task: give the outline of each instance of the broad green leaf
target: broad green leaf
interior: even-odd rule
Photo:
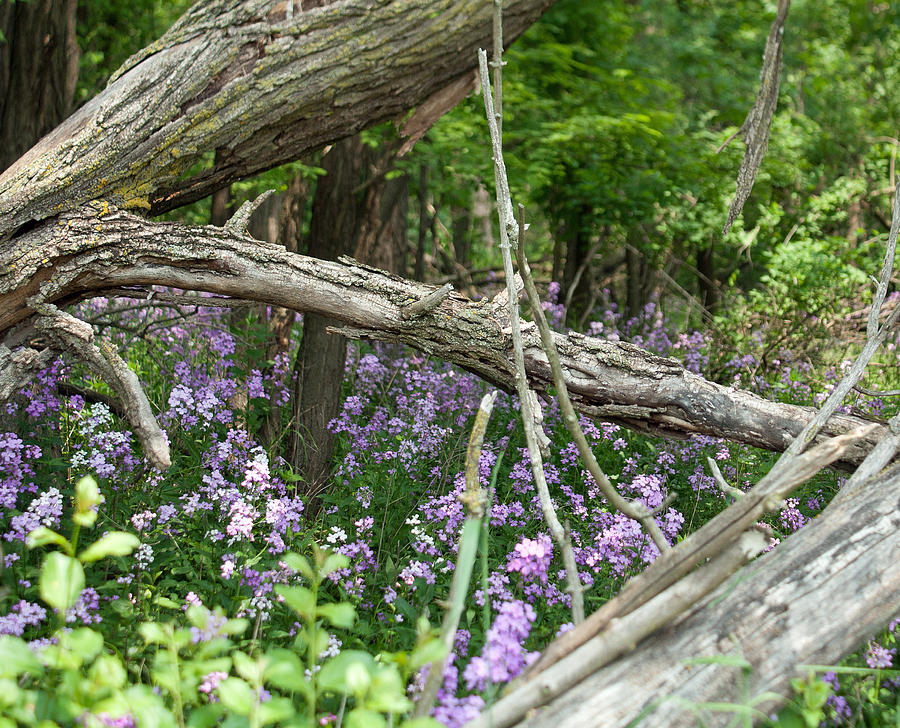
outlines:
[[[100,653],[103,647],[103,636],[98,632],[86,627],[82,627],[68,632],[61,632],[59,638],[59,645],[64,649],[80,656],[81,660],[85,663],[89,662]]]
[[[275,585],[275,592],[284,598],[285,603],[300,616],[309,623],[315,621],[316,608],[315,597],[313,593],[310,589],[300,586],[295,586]]]
[[[266,653],[266,665],[263,677],[264,684],[273,686],[285,691],[298,692],[308,699],[312,699],[312,687],[305,677],[305,668],[299,657],[292,651],[281,648],[275,648]]]
[[[345,602],[321,605],[317,609],[317,614],[326,618],[329,622],[335,626],[349,629],[353,627],[356,615],[355,609],[352,604]]]
[[[264,725],[283,721],[291,717],[295,712],[293,704],[289,699],[282,697],[274,697],[269,700],[260,704],[257,712],[257,716],[261,724]]]
[[[344,724],[347,728],[386,728],[387,724],[385,717],[374,711],[365,709],[358,708],[349,712],[346,716]]]
[[[363,695],[369,688],[375,668],[374,658],[366,652],[351,650],[346,650],[324,663],[318,675],[318,686],[324,691],[330,691],[340,694]]]
[[[256,701],[256,697],[252,689],[247,683],[240,679],[235,677],[229,677],[218,684],[217,692],[221,701],[228,709],[240,715],[249,715]]]
[[[311,583],[315,581],[315,575],[309,561],[303,556],[293,552],[288,552],[281,557],[281,561],[287,564],[290,568],[299,573]]]
[[[103,500],[96,480],[90,476],[84,476],[76,484],[74,504],[76,509],[72,520],[79,525],[90,528],[95,524],[98,515],[95,509]]]
[[[156,596],[153,601],[156,604],[162,607],[170,609],[180,609],[181,605],[173,600],[167,597],[163,596]]]
[[[224,706],[219,702],[192,709],[190,716],[187,722],[187,728],[211,728],[219,723],[219,720],[224,712]]]
[[[70,556],[57,552],[53,552],[46,555],[43,562],[40,578],[40,593],[42,598],[46,603],[62,612],[75,604],[84,588],[85,582],[84,572],[80,563]]]
[[[346,555],[338,553],[330,553],[325,560],[319,571],[322,578],[326,577],[330,574],[345,568],[349,567],[349,559]]]
[[[234,636],[242,634],[245,632],[249,625],[249,620],[242,618],[236,618],[234,619],[228,619],[225,623],[219,630],[221,633]]]
[[[412,706],[411,701],[405,696],[405,686],[397,669],[393,666],[380,666],[374,676],[368,696],[364,703],[365,707],[385,713],[402,713],[408,711]]]
[[[147,644],[164,644],[168,641],[168,637],[164,629],[160,624],[153,622],[144,622],[139,627],[139,632]]]
[[[232,655],[235,668],[240,676],[252,684],[261,683],[264,665],[264,660],[255,660],[245,653],[240,651],[235,651]]]
[[[123,666],[120,660],[116,656],[103,654],[95,660],[88,673],[88,677],[95,685],[114,688],[121,688],[125,685],[126,679],[126,674]]]
[[[84,563],[97,561],[110,556],[127,556],[140,546],[140,541],[136,536],[125,532],[115,531],[107,534],[89,546],[79,554],[78,559]]]
[[[40,526],[29,533],[26,539],[26,543],[29,548],[33,548],[51,544],[59,546],[67,553],[71,555],[72,548],[70,543],[63,536],[44,526]]]
[[[137,685],[125,690],[125,696],[132,714],[140,717],[140,728],[174,728],[177,724],[174,716],[166,707],[161,697],[153,693],[150,687],[143,685]]]
[[[1,635],[0,640],[0,677],[14,678],[25,673],[29,673],[33,675],[39,675],[43,669],[41,664],[33,652],[22,639],[9,635]]]
[[[427,640],[413,651],[409,657],[408,662],[408,666],[411,671],[417,670],[424,665],[444,659],[447,655],[447,650],[441,640],[434,638]]]

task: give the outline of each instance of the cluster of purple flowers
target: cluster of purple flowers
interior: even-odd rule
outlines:
[[[464,488],[465,434],[486,386],[475,375],[386,344],[350,350],[346,370],[350,393],[330,427],[338,441],[338,466],[317,523],[311,523],[283,460],[253,435],[250,414],[288,403],[291,353],[279,354],[271,366],[241,370],[237,339],[223,327],[224,319],[208,311],[157,330],[161,345],[155,362],[175,384],[158,393],[166,408],[160,418],[177,458],[171,473],[157,473],[140,458],[133,438],[106,405],[53,395],[63,365],[55,363],[23,399],[6,413],[26,420],[28,436],[0,431],[0,499],[9,567],[26,553],[22,541],[39,524],[59,529],[68,497],[63,478],[53,482],[44,469],[54,451],[46,432],[61,433],[53,445],[74,471],[98,475],[105,498],[100,517],[130,528],[143,542],[129,559],[111,567],[112,579],[85,589],[65,620],[98,625],[109,602],[123,596],[136,603],[144,592],[132,582],[159,589],[174,562],[198,575],[197,582],[170,587],[169,595],[195,605],[227,600],[235,616],[258,617],[262,624],[280,614],[273,586],[298,580],[279,555],[312,539],[348,557],[350,565],[331,574],[332,585],[382,623],[386,646],[412,630],[408,610],[421,613],[450,582],[465,511],[458,497]],[[434,714],[448,726],[463,725],[485,705],[479,691],[514,678],[533,660],[533,649],[566,627],[568,596],[560,557],[544,527],[527,449],[522,446],[516,396],[499,397],[479,465],[480,484],[491,493],[488,548],[491,559],[486,588],[477,579],[473,589],[476,604],[488,602],[496,614],[487,634],[479,633],[476,620],[460,629]],[[583,584],[601,583],[607,593],[655,559],[659,552],[637,523],[612,511],[566,436],[556,400],[543,401],[545,430],[564,445],[551,454],[544,467],[556,507],[571,526],[576,560]],[[649,446],[617,425],[580,419],[584,433],[625,496],[656,510],[673,492],[688,502],[708,501],[721,508],[725,500],[702,464],[707,454],[716,458],[729,482],[743,489],[752,484],[734,462],[748,451],[708,437]],[[590,327],[595,336],[634,341],[659,354],[677,356],[694,372],[708,365],[708,339],[700,333],[670,331],[655,301],[628,322],[609,300]],[[0,620],[0,633],[37,635],[46,625],[46,612],[34,602],[38,589],[23,578]],[[818,500],[788,502],[780,521],[785,532],[797,529],[823,504]],[[682,534],[686,519],[682,511],[671,506],[656,515],[659,526],[673,544]],[[218,636],[225,618],[211,612],[205,628],[193,627],[192,638],[199,643]],[[728,363],[729,376],[755,378],[757,360],[745,357]],[[555,327],[563,327],[566,318],[555,287],[545,308]],[[224,673],[210,672],[199,689],[213,700]],[[777,383],[785,397],[810,396],[788,376]],[[153,323],[147,309],[126,314],[145,324]],[[881,665],[894,654],[871,648],[872,658]],[[88,303],[88,314],[102,311],[98,304]]]

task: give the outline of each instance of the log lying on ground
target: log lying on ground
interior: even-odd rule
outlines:
[[[232,182],[289,161],[379,122],[405,119],[406,136],[417,137],[473,87],[477,48],[491,44],[492,4],[481,0],[337,0],[333,2],[312,1],[313,8],[287,16],[286,3],[267,0],[215,0],[196,4],[168,33],[124,64],[108,87],[38,143],[0,177],[0,240],[20,227],[94,199],[105,198],[126,209],[143,209],[155,214],[201,199]],[[504,4],[504,32],[508,44],[532,24],[555,0],[507,0]]]
[[[404,316],[404,308],[435,289],[361,265],[318,260],[286,252],[283,247],[260,243],[232,229],[151,222],[94,201],[77,210],[46,221],[0,245],[0,341],[10,348],[32,344],[35,333],[29,322],[37,302],[62,306],[115,289],[131,287],[138,298],[153,284],[209,292],[328,316],[346,323],[344,334],[406,344],[465,368],[506,391],[513,390],[511,347],[502,306],[470,301],[456,293],[446,296],[435,308],[418,317]],[[812,409],[767,401],[753,394],[712,383],[684,369],[674,360],[655,356],[632,345],[573,334],[556,336],[572,401],[580,412],[668,438],[705,434],[781,452],[814,413]],[[551,374],[533,325],[525,324],[526,366],[533,389],[545,392],[551,385]],[[853,468],[885,433],[885,427],[875,427],[836,463],[839,467]],[[841,434],[868,423],[854,416],[835,415],[820,438]],[[31,371],[20,363],[14,372]]]
[[[734,719],[735,712],[712,712],[699,705],[705,703],[744,705],[766,692],[790,696],[789,679],[807,676],[801,664],[832,665],[900,615],[900,502],[900,465],[830,507],[772,552],[752,562],[676,622],[643,641],[633,651],[567,689],[561,696],[515,724],[524,728],[623,728],[644,713],[641,728],[696,726],[698,712],[704,715],[705,725],[725,725]],[[530,697],[542,691],[548,672],[520,688]],[[778,702],[770,700],[756,705],[758,718],[773,712]],[[723,656],[747,660],[748,671],[724,661],[706,661]],[[554,667],[565,673],[567,666],[562,662]],[[578,660],[578,650],[566,660]],[[496,720],[498,728],[512,724]],[[515,703],[516,692],[506,698]],[[487,715],[478,720],[487,726]]]

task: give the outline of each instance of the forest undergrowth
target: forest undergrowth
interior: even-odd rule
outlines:
[[[4,409],[0,418],[0,526],[3,570],[0,621],[0,725],[164,726],[256,725],[434,726],[433,718],[406,718],[425,679],[423,667],[441,654],[436,632],[448,595],[465,507],[460,503],[467,436],[486,385],[470,373],[405,349],[373,343],[349,348],[342,413],[330,425],[338,440],[332,484],[312,501],[279,453],[289,418],[293,350],[259,365],[265,325],[232,326],[221,311],[93,300],[80,311],[118,344],[147,388],[171,445],[174,465],[164,474],[150,468],[100,383],[58,361]],[[541,516],[514,396],[499,394],[480,459],[481,484],[490,491],[490,509],[472,584],[433,717],[452,728],[474,717],[557,636],[572,626],[564,568]],[[728,505],[705,463],[712,456],[729,482],[747,490],[767,472],[776,455],[708,437],[666,442],[582,417],[582,425],[600,464],[624,494],[654,508],[675,495],[657,522],[673,544]],[[679,330],[654,302],[628,321],[606,300],[588,328],[595,337],[629,340],[656,354],[674,357],[694,372],[796,404],[819,404],[839,378],[846,361],[826,363],[837,348],[833,340],[815,356],[805,336],[802,356],[763,326],[728,340],[695,330]],[[569,525],[589,613],[606,601],[659,554],[636,522],[610,510],[570,444],[554,399],[544,401],[545,427],[552,441],[546,474],[560,518]],[[774,719],[778,725],[896,725],[900,719],[896,623],[845,663],[795,684],[794,710]],[[825,470],[800,489],[770,521],[771,548],[819,514],[842,483],[839,473]],[[875,371],[878,389],[897,388],[900,340],[892,341]],[[845,409],[879,418],[897,411],[896,403],[860,394]],[[565,313],[551,284],[545,309],[559,328]]]

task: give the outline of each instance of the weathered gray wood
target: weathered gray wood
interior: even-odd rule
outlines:
[[[0,240],[24,224],[102,197],[122,207],[159,213],[202,198],[233,181],[292,160],[361,129],[386,120],[402,120],[417,104],[430,107],[431,121],[417,120],[408,133],[419,134],[466,92],[479,47],[490,43],[492,5],[481,0],[341,0],[286,17],[285,3],[268,0],[214,0],[198,3],[159,40],[124,64],[108,88],[57,127],[0,176]],[[555,0],[508,0],[504,4],[504,26],[508,43],[521,34]],[[441,93],[450,86],[452,99]]]
[[[900,614],[900,465],[874,482],[826,508],[825,512],[773,551],[748,565],[679,621],[639,644],[634,651],[595,673],[519,724],[525,728],[622,728],[654,704],[658,708],[639,723],[642,728],[696,726],[696,715],[682,701],[741,703],[745,694],[753,697],[768,691],[788,696],[790,678],[805,675],[802,664],[834,664]],[[688,664],[689,660],[719,655],[740,656],[754,668],[746,677],[738,668],[720,664]],[[707,725],[725,725],[734,715],[722,713],[707,715]],[[773,702],[756,706],[766,714],[776,708]],[[541,690],[540,677],[527,687],[532,692]]]
[[[29,343],[28,321],[33,312],[28,299],[61,305],[123,286],[166,285],[253,300],[333,317],[348,324],[351,335],[404,343],[457,364],[508,391],[513,387],[510,343],[501,308],[451,293],[436,308],[413,320],[403,318],[404,308],[435,290],[368,267],[312,259],[214,227],[193,228],[175,223],[153,223],[95,201],[75,212],[66,213],[0,245],[0,341],[10,346]],[[772,450],[783,450],[813,414],[812,409],[771,402],[752,394],[715,384],[685,370],[674,360],[654,356],[634,346],[572,334],[555,336],[573,403],[582,412],[655,434],[683,437],[694,433],[714,435]],[[526,369],[533,389],[546,392],[553,379],[534,325],[524,325]],[[878,425],[836,462],[847,469],[860,462],[885,432]],[[847,432],[867,423],[854,416],[835,415],[819,440]]]

